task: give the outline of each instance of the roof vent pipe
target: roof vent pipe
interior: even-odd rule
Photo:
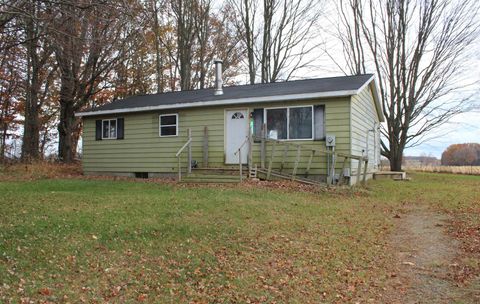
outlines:
[[[222,64],[223,64],[222,60],[216,60],[214,61],[215,65],[215,78],[216,76],[215,82],[215,86],[214,95],[223,95],[223,89],[222,68]]]

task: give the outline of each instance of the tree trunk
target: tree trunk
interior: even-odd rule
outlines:
[[[60,105],[60,122],[58,126],[59,140],[58,153],[59,151],[59,159],[66,163],[70,163],[74,161],[76,150],[76,145],[73,134],[76,128],[76,120],[74,114],[73,102],[66,102],[61,100]]]
[[[75,83],[72,71],[63,68],[64,72],[61,78],[60,99],[60,112],[59,123],[57,128],[59,137],[58,154],[59,159],[66,163],[73,162],[75,153],[73,140],[72,136],[75,129],[75,101],[75,89],[74,91]]]
[[[22,160],[27,161],[34,160],[39,158],[39,125],[37,101],[35,97],[30,94],[32,96],[27,97],[26,101],[25,110],[25,116],[24,131],[22,145]]]
[[[160,52],[160,44],[161,42],[159,38],[160,32],[159,34],[160,29],[158,17],[158,10],[156,1],[153,1],[154,13],[154,22],[155,30],[154,28],[155,40],[155,49],[156,77],[156,82],[157,88],[156,92],[158,93],[162,93],[163,91],[163,61]]]
[[[247,52],[248,63],[249,73],[249,80],[250,84],[255,84],[256,72],[255,65],[254,44],[253,25],[250,20],[255,18],[255,16],[250,16],[251,8],[252,3],[248,0],[244,0],[243,2],[245,14],[244,18],[245,34],[244,32]]]
[[[8,114],[8,110],[10,106],[10,103],[8,99],[2,100],[0,98],[0,102],[4,104],[3,105],[2,111],[0,114],[0,120],[2,127],[1,131],[2,135],[0,145],[0,160],[3,161],[5,157],[6,146],[6,142],[9,126],[9,125],[6,120],[6,118]]]
[[[390,145],[390,159],[389,157],[390,165],[390,170],[393,171],[402,171],[403,151],[404,148],[399,145],[398,143],[394,142]]]
[[[3,161],[5,158],[6,143],[8,126],[6,123],[3,123],[2,128],[2,136],[0,150],[0,161]]]
[[[39,155],[39,118],[38,91],[40,86],[38,76],[39,78],[39,60],[37,52],[38,44],[38,39],[33,19],[27,18],[25,27],[27,40],[26,46],[27,52],[27,74],[24,119],[24,131],[22,143],[22,161],[28,161],[38,159]],[[32,14],[35,14],[36,9],[33,5],[30,9]]]

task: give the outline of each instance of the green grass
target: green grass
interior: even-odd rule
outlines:
[[[149,302],[216,302],[225,303],[247,302],[325,302],[375,299],[388,278],[391,253],[386,248],[386,239],[392,228],[392,216],[410,206],[418,204],[460,214],[478,208],[480,177],[450,175],[416,174],[411,182],[371,182],[368,190],[313,193],[258,189],[250,187],[183,187],[128,181],[57,179],[0,182],[0,302],[19,302],[22,297],[36,301],[75,302],[83,300],[89,302],[135,302],[140,299]],[[477,215],[468,220],[480,222]]]

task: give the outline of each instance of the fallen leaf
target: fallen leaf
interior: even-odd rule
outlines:
[[[52,291],[50,289],[46,288],[43,288],[39,290],[38,293],[45,296],[49,296],[52,295]]]

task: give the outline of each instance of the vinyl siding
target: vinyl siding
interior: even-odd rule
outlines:
[[[209,147],[209,167],[224,167],[224,150],[225,140],[224,136],[225,110],[236,109],[247,109],[252,112],[254,108],[262,108],[301,105],[325,105],[326,133],[336,135],[337,151],[346,153],[350,152],[350,98],[337,98],[335,99],[324,99],[309,101],[296,101],[277,103],[265,103],[242,105],[231,107],[208,107],[185,109],[93,117],[84,118],[83,149],[83,168],[85,173],[126,173],[139,172],[162,173],[176,173],[178,164],[175,154],[187,140],[187,129],[191,127],[193,140],[192,147],[192,159],[197,160],[199,166],[203,166],[203,139],[204,127],[208,125]],[[95,120],[120,117],[124,119],[124,140],[95,140]],[[159,114],[179,113],[179,137],[159,137]],[[322,155],[316,155],[311,166],[310,174],[326,174],[326,157]],[[323,149],[326,143],[322,141],[305,140],[307,141],[290,141],[308,147]],[[302,151],[298,174],[302,174],[305,170],[310,156],[310,151]],[[290,149],[284,171],[292,170],[294,165],[296,151]],[[253,147],[254,163],[260,165],[260,143],[255,143]],[[277,146],[274,168],[279,168],[283,153],[283,147]],[[271,145],[267,145],[267,161],[270,154]],[[186,152],[181,162],[186,165]],[[340,162],[337,167],[342,167]]]
[[[368,132],[379,125],[379,120],[375,106],[372,93],[370,86],[367,86],[360,94],[352,96],[351,109],[351,153],[355,155],[366,155],[369,159],[368,171],[370,174],[376,171],[380,157],[380,150],[379,133],[377,128],[375,128],[375,132]],[[358,161],[352,159],[352,175],[351,182],[355,184],[358,165]]]

